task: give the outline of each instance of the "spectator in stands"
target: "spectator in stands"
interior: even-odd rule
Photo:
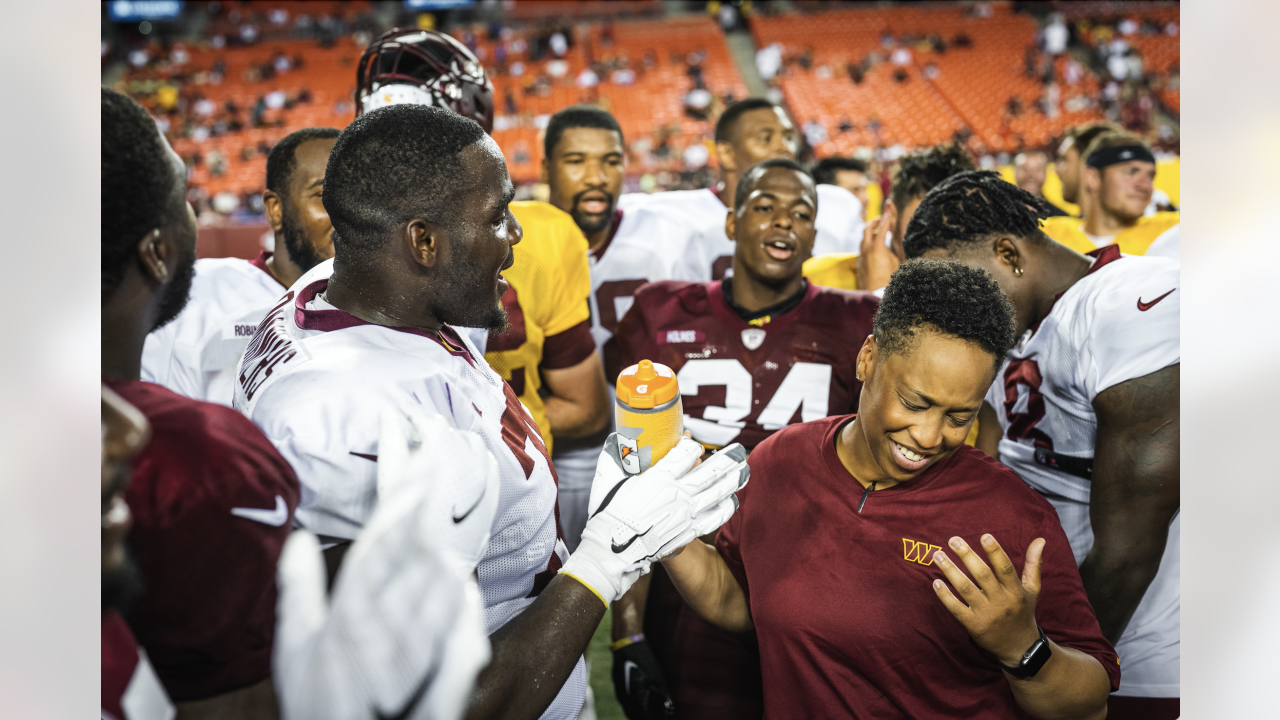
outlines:
[[[1069,31],[1060,14],[1054,13],[1043,30],[1043,49],[1051,56],[1055,57],[1065,52],[1069,38]]]
[[[860,202],[862,206],[861,217],[865,219],[869,200],[867,187],[869,182],[866,163],[860,159],[833,156],[821,160],[811,169],[815,184],[827,184],[839,186],[851,192]]]

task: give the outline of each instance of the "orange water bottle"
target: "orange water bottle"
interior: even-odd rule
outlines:
[[[675,373],[669,367],[646,360],[642,361],[621,371],[616,384],[615,422],[621,448],[624,471],[635,474],[646,471],[676,445],[683,436],[683,407]]]

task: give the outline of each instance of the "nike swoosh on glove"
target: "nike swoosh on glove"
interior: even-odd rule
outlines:
[[[693,471],[689,470],[703,453],[703,446],[685,437],[657,463],[640,475],[628,475],[624,470],[617,433],[609,435],[599,458],[588,505],[588,519],[578,548],[560,570],[592,589],[606,605],[620,598],[642,574],[647,573],[652,562],[673,552],[698,537],[697,529],[724,523],[737,507],[733,492],[747,481],[745,451],[737,444],[720,451]]]
[[[629,720],[661,720],[674,717],[675,707],[663,678],[662,671],[647,642],[642,640],[613,651],[612,677],[618,701]]]
[[[476,677],[490,658],[482,601],[468,563],[492,522],[497,503],[475,502],[479,487],[496,497],[497,466],[490,462],[478,462],[466,433],[450,428],[442,418],[428,416],[418,407],[384,410],[379,451],[379,503],[347,554],[330,598],[326,596],[324,566],[319,544],[312,533],[296,530],[285,544],[278,568],[279,590],[273,671],[284,720],[366,718],[462,718]],[[474,520],[484,527],[483,533],[469,526],[455,534],[451,515],[456,504],[471,511],[459,526]],[[392,459],[385,470],[382,465],[387,454]]]

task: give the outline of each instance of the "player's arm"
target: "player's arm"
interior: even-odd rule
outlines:
[[[699,615],[712,624],[730,632],[744,632],[754,629],[745,593],[721,556],[714,547],[700,540],[695,540],[677,555],[663,561],[664,567],[683,598]]]
[[[603,429],[608,421],[610,410],[602,361],[592,342],[586,358],[568,367],[550,368],[544,364],[541,370],[545,388],[552,394],[543,398],[547,417],[554,435],[559,438],[576,438],[590,435]]]
[[[979,411],[977,419],[978,425],[978,433],[975,447],[999,462],[999,443],[1002,433],[1001,427],[995,410],[988,402],[984,401]]]
[[[492,660],[479,676],[466,717],[470,720],[510,720],[538,718],[554,699],[574,668],[604,614],[605,606],[590,589],[572,577],[557,575],[530,606],[491,635]]]
[[[1092,402],[1098,419],[1090,508],[1095,543],[1079,569],[1083,584],[1105,637],[1113,644],[1117,642],[1158,569],[1166,544],[1168,527],[1180,505],[1179,442],[1180,433],[1179,392],[1180,364],[1175,364],[1150,374],[1115,385],[1099,393]]]

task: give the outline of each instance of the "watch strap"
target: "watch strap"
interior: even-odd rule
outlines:
[[[1005,672],[1017,679],[1026,679],[1035,676],[1048,660],[1052,653],[1051,648],[1042,628],[1037,625],[1039,637],[1023,655],[1017,666],[1010,666],[999,663]]]

